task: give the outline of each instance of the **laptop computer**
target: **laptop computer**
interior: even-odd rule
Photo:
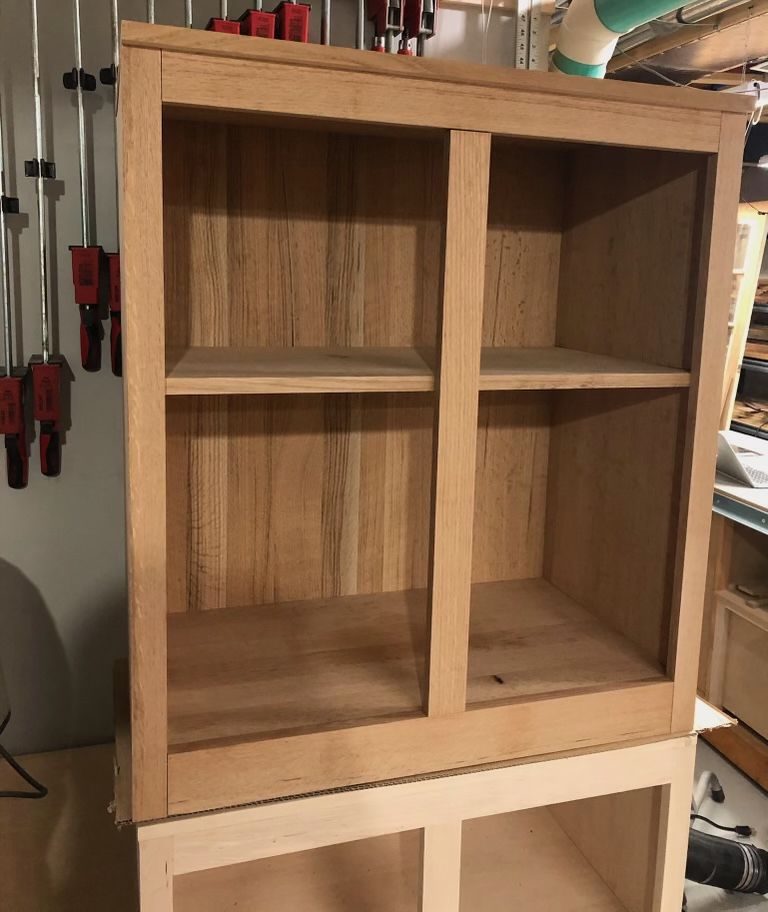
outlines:
[[[717,466],[718,471],[727,475],[742,483],[755,488],[768,488],[768,455],[737,445],[730,440],[725,432],[720,431],[718,435]]]

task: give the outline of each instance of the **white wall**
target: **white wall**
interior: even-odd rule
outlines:
[[[28,489],[14,492],[5,485],[4,465],[0,477],[0,660],[4,668],[13,710],[12,722],[3,741],[12,752],[23,753],[106,740],[112,732],[111,671],[114,658],[127,654],[124,536],[122,385],[110,372],[108,346],[104,347],[102,372],[85,374],[79,364],[79,315],[73,302],[68,245],[80,243],[77,132],[74,96],[62,88],[61,74],[73,65],[71,3],[66,0],[38,0],[41,19],[41,58],[47,140],[45,157],[56,162],[58,180],[49,183],[49,253],[54,345],[72,367],[70,427],[66,434],[61,478],[51,479],[40,476],[38,450],[33,443]],[[10,192],[19,195],[23,216],[12,218],[12,286],[16,315],[16,355],[26,361],[40,350],[39,295],[34,183],[23,176],[23,160],[35,157],[31,77],[29,0],[0,0],[0,73]],[[86,101],[95,190],[92,194],[97,242],[107,249],[115,248],[116,236],[113,112],[111,90],[101,85]],[[428,54],[509,65],[513,58],[514,21],[494,13],[484,55],[482,15],[446,9],[440,13],[439,36],[428,43]],[[111,62],[109,0],[81,0],[84,29],[84,65],[90,73]],[[354,39],[355,6],[347,0],[333,0],[332,42],[350,47]],[[157,0],[157,22],[183,24],[183,0]],[[195,0],[195,26],[202,27],[219,9],[218,0]],[[121,18],[143,19],[145,0],[120,0]],[[247,3],[230,1],[230,14],[239,14]],[[316,39],[319,26],[317,2],[312,20]]]

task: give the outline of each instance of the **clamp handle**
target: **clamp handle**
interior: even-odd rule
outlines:
[[[87,73],[82,67],[79,69],[73,68],[62,75],[62,81],[65,88],[69,90],[75,90],[79,87],[84,91],[94,91],[96,88],[96,79],[94,75]]]
[[[18,490],[26,488],[28,481],[28,455],[26,447],[26,441],[22,435],[5,435],[7,481],[10,488]]]

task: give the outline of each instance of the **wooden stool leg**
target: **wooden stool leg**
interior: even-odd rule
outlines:
[[[459,912],[460,894],[462,821],[424,827],[422,838],[422,885],[421,912]]]
[[[139,836],[139,872],[140,912],[173,912],[173,837],[147,838],[143,839]]]

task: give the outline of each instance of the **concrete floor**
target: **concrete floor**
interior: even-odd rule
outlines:
[[[699,741],[696,765],[697,776],[702,771],[711,770],[718,776],[725,792],[725,804],[719,805],[709,800],[703,802],[700,812],[725,825],[748,824],[757,831],[751,842],[763,848],[768,848],[768,795],[758,788],[704,742]],[[768,897],[735,894],[697,884],[687,883],[688,912],[723,912],[728,909],[740,912],[768,912]],[[701,822],[697,822],[696,828],[717,834],[716,830]]]

